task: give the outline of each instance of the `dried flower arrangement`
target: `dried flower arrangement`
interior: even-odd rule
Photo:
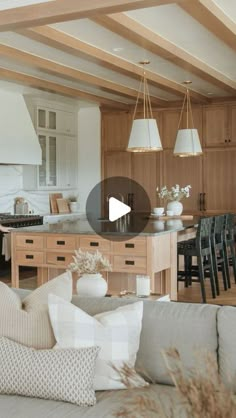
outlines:
[[[150,418],[154,417],[167,418],[176,418],[176,407],[181,408],[181,417],[186,418],[236,418],[236,403],[233,393],[223,384],[218,373],[216,361],[211,353],[205,353],[198,358],[196,366],[187,373],[183,366],[179,353],[176,349],[169,349],[163,353],[165,363],[174,383],[179,399],[180,405],[174,405],[172,398],[169,396],[167,405],[162,397],[157,397],[157,392],[152,392],[152,385],[146,388],[145,387],[146,395],[143,391],[132,389],[132,382],[129,378],[130,373],[133,375],[126,365],[120,371],[120,375],[129,392],[129,401],[116,412],[114,413],[114,417],[133,418]],[[202,361],[204,360],[205,369],[203,371]]]
[[[95,253],[85,252],[80,249],[77,250],[75,250],[75,256],[73,256],[73,258],[74,262],[73,262],[68,265],[68,269],[73,272],[77,272],[79,275],[84,274],[91,274],[98,273],[102,271],[111,271],[111,265],[108,259],[101,254],[98,250]]]
[[[159,198],[168,200],[173,201],[179,201],[184,198],[188,198],[190,195],[191,184],[184,187],[180,187],[177,183],[174,187],[173,185],[169,191],[167,188],[167,186],[163,186],[158,194]],[[156,191],[158,192],[159,189],[157,187]]]

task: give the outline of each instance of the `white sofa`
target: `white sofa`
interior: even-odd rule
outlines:
[[[179,350],[184,364],[188,367],[194,366],[195,358],[194,352],[203,348],[209,350],[217,359],[221,376],[228,385],[236,392],[236,309],[232,307],[223,307],[205,304],[169,303],[144,300],[144,314],[140,345],[136,365],[147,372],[155,382],[148,391],[144,388],[146,395],[154,398],[159,396],[166,405],[175,402],[175,418],[186,418],[184,413],[179,404],[178,396],[163,362],[161,350],[171,347],[175,347]],[[98,403],[93,407],[79,407],[68,403],[16,396],[0,395],[0,418],[111,418],[120,407],[129,401],[129,391],[105,391],[96,393]],[[114,309],[121,305],[132,303],[132,299],[106,298],[79,298],[75,295],[71,302],[92,315]],[[20,291],[20,295],[25,295],[27,291]]]

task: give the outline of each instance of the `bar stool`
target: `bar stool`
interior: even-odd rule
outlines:
[[[213,217],[212,230],[211,238],[212,252],[213,268],[214,272],[216,289],[217,295],[220,295],[218,274],[221,270],[223,279],[224,290],[227,290],[230,285],[230,281],[229,272],[227,268],[227,261],[225,258],[225,215],[220,215]]]
[[[196,238],[181,242],[179,242],[177,246],[178,262],[178,273],[177,277],[178,281],[184,281],[186,287],[193,282],[199,282],[201,286],[202,301],[206,304],[205,277],[210,277],[212,296],[214,299],[216,296],[216,292],[215,277],[213,267],[212,252],[211,235],[212,233],[213,217],[208,218],[200,218],[196,235]],[[179,270],[179,256],[184,255],[184,271]],[[196,266],[192,264],[192,257],[197,257],[197,264]],[[197,279],[192,279],[192,277],[197,277]]]
[[[234,235],[235,219],[235,215],[230,213],[225,215],[225,257],[228,269],[228,273],[229,271],[229,266],[232,266],[233,270],[234,278],[236,284],[236,255],[235,244]],[[230,279],[230,273],[229,275],[229,281]]]

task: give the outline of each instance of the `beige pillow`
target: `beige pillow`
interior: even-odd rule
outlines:
[[[96,359],[99,349],[98,347],[89,347],[80,349],[38,350],[27,347],[0,336],[0,394],[19,395],[70,402],[80,406],[90,406],[96,403],[95,393],[93,387],[93,381]]]
[[[16,293],[4,283],[0,282],[0,337],[4,336],[24,345],[36,348],[52,348],[55,343],[54,335],[51,326],[48,311],[48,294],[51,293],[71,302],[72,294],[72,278],[70,272],[66,272],[56,278],[51,280],[31,293],[22,301]]]

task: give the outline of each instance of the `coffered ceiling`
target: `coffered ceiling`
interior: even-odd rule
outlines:
[[[190,87],[192,101],[206,103],[219,100],[230,100],[236,98],[236,0],[81,0],[0,0],[0,87],[7,81],[7,85],[19,85],[23,89],[42,90],[91,103],[118,108],[126,108],[135,103],[143,69],[139,62],[148,59],[150,63],[146,71],[152,103],[156,107],[171,106],[182,100],[186,87],[182,82],[192,80]]]

